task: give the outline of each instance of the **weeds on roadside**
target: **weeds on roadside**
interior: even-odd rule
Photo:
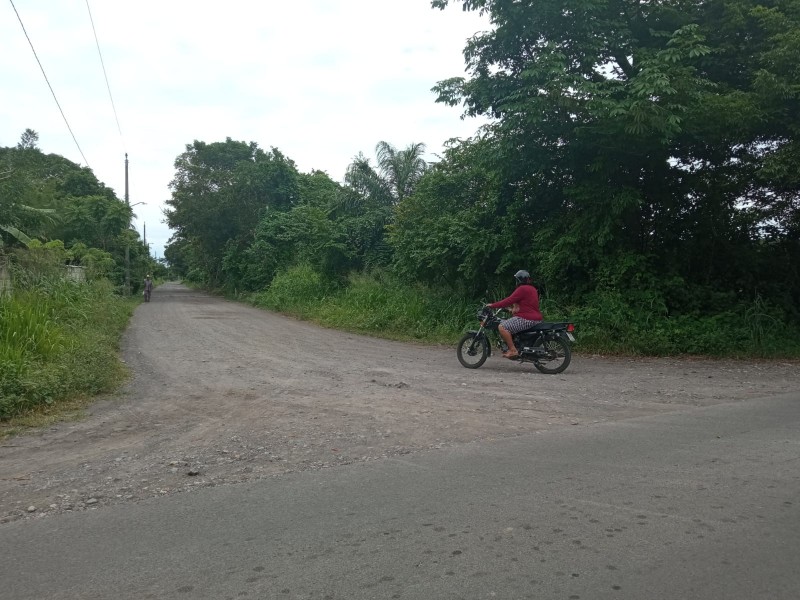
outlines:
[[[0,297],[0,421],[25,413],[36,407],[82,396],[94,395],[111,389],[124,377],[125,371],[117,356],[119,334],[126,325],[136,303],[116,296],[110,283],[104,280],[85,283],[77,283],[55,277],[26,280],[24,275],[16,280],[17,289],[13,295]]]
[[[751,305],[744,304],[713,315],[683,314],[669,315],[662,302],[654,304],[648,296],[637,297],[606,291],[595,295],[588,304],[569,310],[570,318],[576,323],[579,349],[604,354],[647,355],[654,356],[677,355],[698,355],[735,358],[800,357],[800,331],[782,322],[775,311],[758,298]]]
[[[594,294],[583,306],[573,307],[557,298],[549,297],[542,300],[542,312],[548,321],[569,320],[576,324],[577,350],[605,354],[646,355],[679,355],[684,354],[726,357],[800,357],[800,333],[783,324],[775,312],[758,297],[751,304],[711,316],[688,314],[670,316],[660,295],[644,291],[637,296],[607,290]],[[299,266],[277,276],[268,289],[249,298],[254,304],[317,322],[325,326],[396,339],[415,340],[436,343],[454,343],[465,329],[477,327],[475,312],[483,299],[465,299],[447,291],[405,285],[391,278],[360,274],[351,276],[344,285],[331,285],[309,266]]]
[[[269,289],[250,298],[253,304],[317,322],[324,326],[355,332],[367,333],[393,339],[417,340],[435,343],[451,343],[453,331],[460,331],[467,319],[473,316],[475,309],[474,303],[424,286],[407,286],[391,279],[359,274],[351,275],[345,285],[330,285],[309,267],[301,265],[279,275],[273,281]]]

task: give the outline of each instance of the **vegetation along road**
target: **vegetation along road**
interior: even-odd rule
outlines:
[[[453,349],[387,341],[325,329],[215,297],[172,283],[157,288],[152,302],[138,307],[123,343],[123,354],[134,375],[121,393],[94,404],[87,417],[3,440],[0,450],[0,522],[43,518],[60,512],[89,510],[202,488],[397,456],[561,428],[584,428],[599,423],[769,396],[799,389],[800,377],[796,363],[781,361],[748,362],[695,359],[635,359],[577,355],[568,372],[552,377],[493,356],[483,368],[472,372],[459,366]]]

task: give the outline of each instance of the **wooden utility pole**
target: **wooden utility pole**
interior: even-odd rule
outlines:
[[[131,294],[130,269],[130,243],[129,239],[130,219],[126,231],[125,263],[125,279],[126,293],[129,297]],[[125,201],[128,208],[130,210],[128,173],[128,154],[125,152]]]

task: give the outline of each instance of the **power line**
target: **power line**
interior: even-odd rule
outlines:
[[[21,18],[14,4],[13,0],[9,0],[16,14],[22,28],[44,77],[68,129],[86,165],[89,166],[88,161],[83,153],[60,105],[39,58],[25,28]]]
[[[100,47],[91,11],[88,0],[86,0],[86,4],[90,19],[102,68],[110,100],[124,151],[125,149],[124,136],[123,136],[111,90]]]

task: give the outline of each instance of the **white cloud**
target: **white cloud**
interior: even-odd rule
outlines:
[[[487,26],[484,20],[455,6],[444,11],[432,10],[429,0],[295,0],[291,3],[272,0],[141,0],[132,4],[111,0],[92,0],[90,4],[123,135],[120,139],[101,68],[85,0],[16,0],[15,4],[85,157],[99,179],[124,196],[124,151],[130,154],[130,201],[148,203],[136,207],[138,231],[147,223],[147,238],[159,256],[170,234],[161,215],[176,157],[195,139],[211,142],[229,137],[280,149],[304,171],[319,169],[340,181],[348,164],[359,151],[370,157],[377,142],[383,140],[400,147],[412,142],[425,142],[433,156],[448,138],[472,136],[480,122],[460,119],[460,109],[437,105],[430,89],[437,81],[464,73],[463,48],[468,37]],[[39,132],[42,151],[61,154],[76,162],[84,163],[59,113],[10,4],[1,9],[0,34],[5,49],[0,58],[0,146],[15,145],[27,126]]]

